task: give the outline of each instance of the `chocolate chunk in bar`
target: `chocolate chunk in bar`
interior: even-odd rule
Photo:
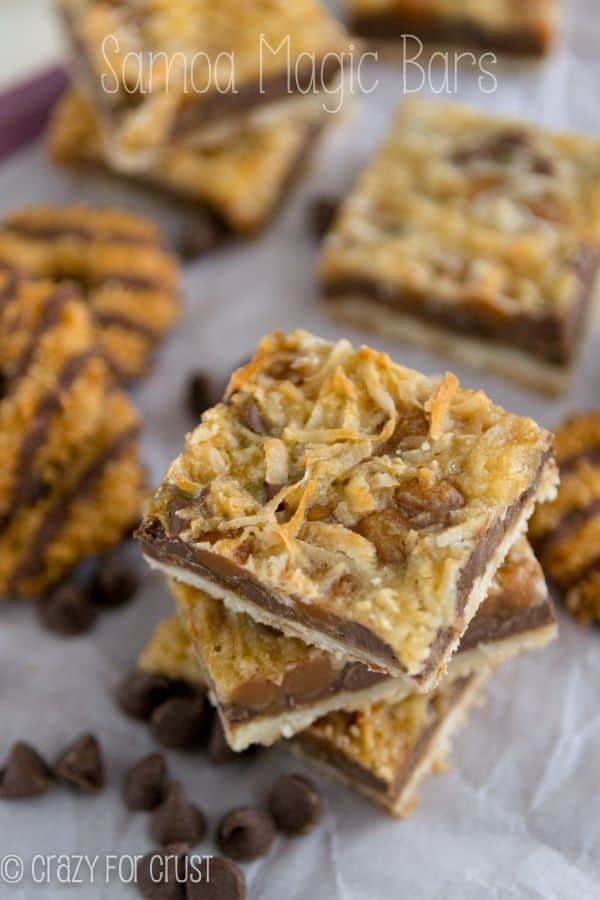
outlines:
[[[202,840],[206,831],[206,824],[203,814],[196,806],[189,802],[181,783],[173,782],[169,787],[165,799],[152,815],[151,830],[152,836],[159,844],[166,845],[181,842],[194,846]]]
[[[279,831],[288,834],[303,834],[309,832],[318,822],[322,814],[322,806],[320,793],[312,781],[304,776],[296,774],[288,774],[280,777],[270,791],[268,802],[269,811]]]
[[[395,364],[388,356],[365,346],[357,350],[344,340],[331,344],[301,330],[288,334],[275,333],[263,339],[252,361],[232,375],[224,402],[207,411],[152,499],[137,535],[149,564],[221,600],[233,610],[319,648],[400,678],[418,689],[433,688],[484,598],[497,570],[538,503],[552,494],[557,477],[550,434],[528,418],[513,415],[494,405],[484,393],[464,390],[450,373],[435,380]],[[401,554],[384,547],[385,526],[364,527],[374,513],[394,520],[402,540]],[[279,686],[264,672],[253,705],[268,706]],[[264,483],[286,485],[269,501]]]
[[[460,106],[418,100],[401,106],[387,137],[340,208],[323,247],[319,268],[324,297],[331,314],[413,345],[421,345],[483,369],[492,370],[549,394],[564,391],[576,362],[589,315],[600,258],[600,217],[592,200],[600,186],[599,141],[592,137],[552,133],[528,122],[514,121]]]
[[[273,821],[267,813],[259,809],[251,807],[242,807],[231,811],[222,818],[218,826],[217,839],[220,849],[228,856],[238,861],[250,862],[267,854],[275,838],[275,829]]]
[[[96,737],[91,734],[84,734],[62,752],[54,767],[54,771],[57,777],[72,784],[88,793],[96,793],[104,787],[105,780],[102,753],[100,745]]]
[[[132,810],[152,810],[165,800],[169,781],[167,765],[164,755],[160,753],[153,753],[137,762],[126,775],[123,787],[123,799],[128,808]]]
[[[52,774],[47,764],[36,750],[27,743],[20,741],[14,744],[4,765],[0,772],[0,798],[10,800],[31,798],[45,793],[50,789],[52,782]]]

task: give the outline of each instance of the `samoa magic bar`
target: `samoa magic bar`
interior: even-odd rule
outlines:
[[[454,357],[464,363],[496,371],[548,393],[560,393],[568,383],[597,290],[600,255],[600,142],[591,136],[550,133],[530,123],[493,116],[466,107],[413,100],[401,106],[386,140],[343,203],[323,244],[319,270],[325,302],[333,316]]]
[[[136,534],[151,565],[224,601],[228,607],[311,644],[405,679],[423,691],[435,685],[466,628],[487,595],[494,575],[540,500],[554,496],[557,475],[550,434],[527,418],[515,416],[494,405],[484,393],[464,390],[450,373],[435,380],[393,363],[387,355],[365,347],[356,350],[345,339],[333,344],[301,330],[290,334],[274,333],[263,339],[251,361],[232,375],[224,401],[205,413],[199,426],[187,437],[184,452],[171,464]]]
[[[371,670],[364,663],[346,661],[257,623],[247,615],[230,612],[221,601],[189,585],[172,580],[171,588],[181,618],[213,701],[218,710],[228,743],[237,752],[254,743],[268,745],[282,737],[287,738],[309,726],[313,721],[337,709],[354,710],[380,700],[401,701],[411,690],[405,681]],[[512,548],[493,581],[488,595],[471,622],[448,666],[447,678],[455,679],[496,665],[524,651],[542,647],[556,635],[556,621],[541,568],[525,538],[521,538]],[[171,636],[173,654],[179,642]]]

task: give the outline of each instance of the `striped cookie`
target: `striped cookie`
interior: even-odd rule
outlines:
[[[556,449],[561,478],[557,499],[538,508],[531,522],[530,537],[545,571],[563,595],[567,606],[576,618],[587,624],[600,618],[600,410],[570,418],[556,432]]]
[[[31,208],[12,215],[0,225],[0,264],[31,276],[50,279],[57,283],[75,282],[83,292],[93,314],[101,347],[111,367],[121,381],[138,378],[147,371],[154,348],[173,324],[178,314],[177,271],[175,260],[161,246],[159,233],[154,225],[139,217],[115,209],[97,210],[81,206],[64,208],[44,206]]]
[[[141,506],[143,478],[136,443],[138,416],[128,397],[116,388],[98,348],[96,332],[85,304],[73,285],[56,285],[48,281],[26,281],[0,268],[0,545],[0,595],[38,595],[68,572],[75,563],[118,542],[136,521]]]

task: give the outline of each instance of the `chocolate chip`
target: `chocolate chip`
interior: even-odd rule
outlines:
[[[255,402],[251,400],[244,404],[240,411],[240,417],[242,422],[248,429],[257,434],[264,435],[268,434],[268,430],[262,418],[259,410]]]
[[[113,556],[103,560],[99,566],[93,586],[92,595],[93,601],[104,607],[115,607],[123,605],[133,598],[138,588],[138,579],[130,564],[123,559]]]
[[[179,782],[173,782],[169,787],[164,801],[153,813],[151,825],[152,838],[162,845],[166,845],[179,842],[184,842],[192,846],[200,842],[206,833],[206,823],[202,812],[194,805],[188,801],[183,788]]]
[[[248,862],[256,859],[266,854],[272,845],[275,835],[275,825],[270,816],[264,811],[251,807],[242,807],[231,811],[222,818],[218,826],[217,839],[220,848],[226,855],[239,861]]]
[[[27,743],[19,741],[13,745],[8,758],[4,766],[0,771],[0,798],[7,799],[17,799],[34,797],[47,792],[51,784],[51,773],[49,768],[37,751]]]
[[[159,850],[155,850],[147,854],[138,862],[136,870],[136,882],[140,895],[147,900],[182,900],[185,896],[185,881],[187,872],[186,857],[188,846],[184,843],[177,843]]]
[[[207,866],[206,878],[190,873],[186,886],[186,894],[187,900],[245,900],[246,894],[245,876],[238,866],[232,861],[221,857],[213,857],[208,861]],[[200,874],[204,875],[204,871]]]
[[[66,748],[60,756],[54,768],[55,774],[59,777],[77,786],[86,792],[95,793],[104,787],[104,769],[101,748],[97,738],[93,735],[88,733],[83,735]]]
[[[240,754],[233,751],[227,742],[221,721],[218,715],[214,715],[208,748],[210,761],[217,765],[234,761],[240,757]]]
[[[338,208],[339,208],[339,200],[335,197],[323,195],[314,199],[311,205],[309,213],[309,223],[311,232],[317,240],[321,240],[325,235],[332,224]]]
[[[200,746],[206,742],[210,721],[205,698],[198,697],[176,697],[166,701],[156,708],[152,714],[150,722],[153,735],[159,743],[168,748],[182,749]]]
[[[322,806],[320,793],[312,781],[299,774],[289,774],[282,776],[277,780],[268,797],[268,805],[269,811],[278,829],[287,834],[303,834],[309,832],[320,819],[322,812]]]
[[[219,246],[223,242],[225,235],[225,230],[209,217],[196,216],[194,220],[187,223],[179,244],[179,252],[184,261],[192,261],[197,259]]]
[[[191,417],[195,420],[199,420],[204,411],[205,411],[213,405],[213,396],[214,392],[210,376],[200,372],[195,372],[189,376],[187,387],[187,406]]]
[[[168,699],[177,694],[182,693],[184,689],[182,684],[166,677],[137,670],[125,676],[118,689],[116,696],[117,702],[123,712],[134,718],[145,720],[149,718],[154,710]]]
[[[130,810],[152,810],[165,800],[169,781],[166,761],[164,755],[160,753],[154,753],[142,759],[131,768],[126,775],[123,787],[123,800]]]
[[[54,632],[67,636],[77,635],[89,630],[97,618],[97,611],[92,602],[88,592],[83,586],[73,583],[64,583],[37,602],[37,610],[39,619],[46,628]]]

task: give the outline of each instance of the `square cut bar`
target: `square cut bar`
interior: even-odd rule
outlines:
[[[411,691],[406,682],[370,670],[362,663],[345,661],[259,624],[245,614],[232,613],[219,601],[204,592],[174,580],[171,587],[213,700],[218,709],[228,743],[235,751],[242,751],[252,743],[268,745],[283,737],[289,738],[333,710],[362,708],[378,700],[399,701]],[[556,635],[555,617],[541,569],[526,540],[522,538],[514,545],[493,581],[488,596],[471,622],[448,669],[448,678],[456,678],[497,664],[523,651],[543,646]],[[182,643],[172,634],[170,638],[175,648]]]
[[[281,104],[330,87],[339,79],[349,42],[343,28],[317,0],[297,0],[292,4],[279,0],[169,0],[157,3],[120,2],[115,4],[97,0],[59,0],[82,75],[114,139],[112,152],[122,166],[144,168],[157,148],[164,145],[171,136],[189,133],[199,128],[236,128],[242,116],[267,105]]]
[[[530,535],[547,575],[573,615],[585,624],[600,620],[600,410],[595,410],[569,419],[556,431],[556,449],[561,479],[557,497],[552,503],[545,504],[537,510],[530,524]]]
[[[136,182],[162,191],[193,205],[195,213],[204,214],[208,225],[212,225],[216,244],[234,233],[252,234],[268,223],[283,200],[287,189],[301,174],[328,116],[322,111],[321,104],[307,101],[272,119],[249,123],[233,135],[226,136],[208,145],[197,145],[190,139],[173,139],[160,150],[155,161],[141,172],[133,176]],[[70,167],[93,164],[119,175],[107,153],[92,105],[81,91],[72,88],[58,103],[49,128],[49,150],[55,162]]]
[[[413,694],[396,703],[379,702],[363,710],[349,712],[338,711],[318,721],[290,741],[290,749],[317,767],[325,774],[359,792],[394,816],[404,818],[410,816],[419,800],[417,790],[425,778],[444,769],[452,742],[464,723],[469,710],[480,701],[482,688],[491,673],[484,671],[452,680],[447,679],[431,694]]]
[[[600,251],[600,141],[586,136],[548,133],[531,124],[491,116],[469,108],[426,101],[410,101],[401,107],[388,137],[340,209],[321,251],[320,274],[324,295],[333,315],[453,356],[463,362],[498,371],[546,392],[559,393],[566,386],[596,289]]]
[[[385,41],[397,41],[407,35],[416,37],[425,42],[454,43],[519,54],[543,54],[549,49],[557,30],[558,8],[556,0],[532,0],[522,3],[509,0],[423,0],[351,0],[351,30],[360,36]]]
[[[551,435],[527,418],[515,416],[494,405],[484,393],[464,390],[450,373],[435,380],[393,363],[388,355],[341,340],[333,344],[301,330],[289,334],[273,333],[262,340],[252,360],[232,375],[224,401],[204,414],[200,425],[187,437],[184,451],[170,466],[136,534],[150,564],[225,601],[227,607],[328,651],[393,674],[426,691],[433,687],[489,588],[492,578],[529,519],[536,502],[554,495],[556,476]]]
[[[417,801],[417,788],[426,776],[442,766],[449,750],[451,740],[462,724],[469,709],[477,700],[482,686],[490,673],[489,668],[478,672],[446,679],[432,694],[414,693],[395,702],[378,701],[359,711],[337,711],[324,717],[290,740],[280,742],[277,747],[291,751],[313,763],[326,774],[345,783],[396,816],[405,817],[411,813]],[[199,665],[190,654],[191,642],[181,622],[175,617],[159,624],[139,657],[138,666],[140,670],[175,680],[184,680],[194,687],[205,687],[204,676]]]

